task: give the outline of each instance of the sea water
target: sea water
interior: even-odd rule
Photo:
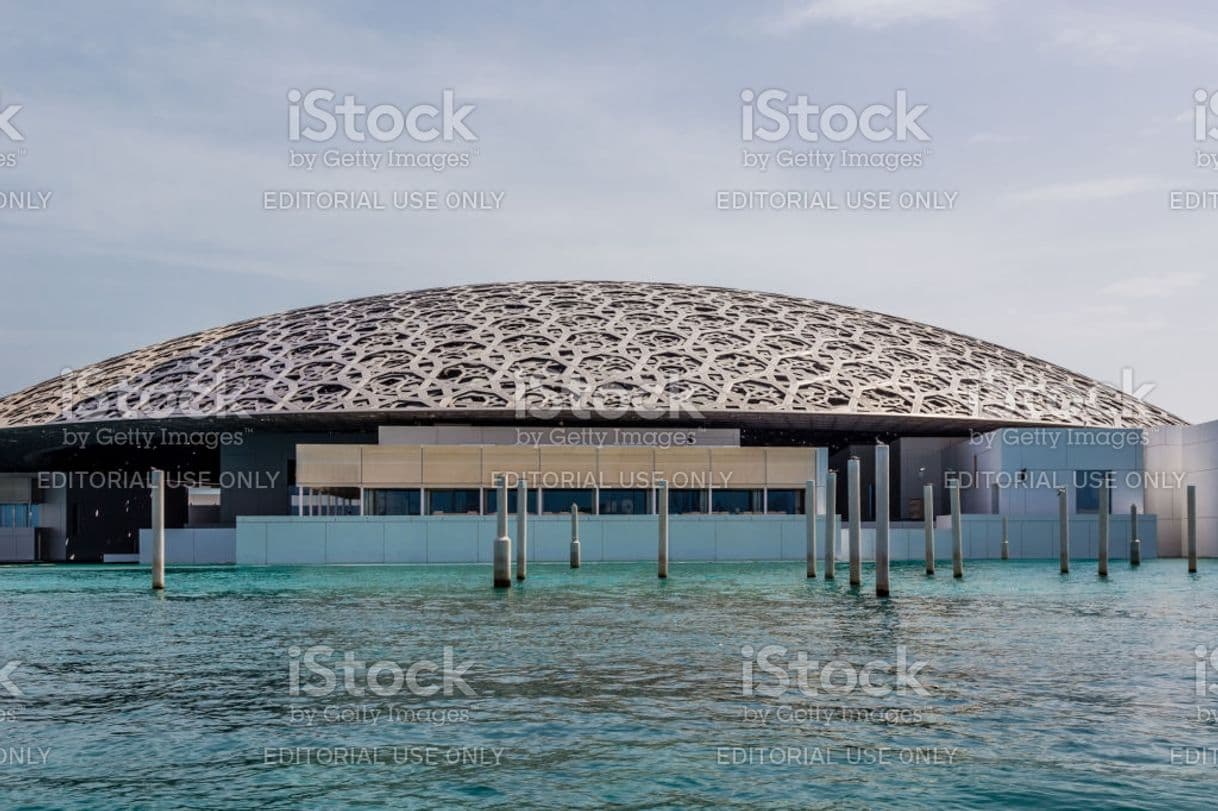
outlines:
[[[165,594],[150,592],[148,569],[119,566],[0,567],[0,806],[92,808],[150,807],[673,806],[1212,807],[1218,777],[1218,598],[1218,564],[1204,560],[1196,577],[1178,560],[1159,560],[1134,569],[1115,561],[1107,581],[1096,577],[1093,562],[1076,561],[1071,576],[1058,575],[1056,561],[967,562],[965,580],[924,575],[919,565],[893,566],[891,599],[877,600],[868,567],[863,589],[851,590],[842,567],[836,581],[806,580],[801,563],[684,564],[673,561],[669,580],[658,581],[652,564],[533,565],[525,585],[493,591],[489,566],[275,568],[169,567]]]

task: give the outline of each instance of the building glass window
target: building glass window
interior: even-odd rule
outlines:
[[[805,492],[800,489],[772,489],[767,492],[767,512],[775,514],[800,514],[804,513]]]
[[[476,514],[480,513],[479,489],[428,489],[427,494],[428,515],[453,514]]]
[[[1111,473],[1107,471],[1081,470],[1074,473],[1074,481],[1076,492],[1076,513],[1081,514],[1098,514],[1100,502],[1100,488],[1106,485],[1111,489]]]
[[[717,489],[712,491],[712,512],[719,513],[741,514],[748,513],[762,513],[762,491],[758,489]]]
[[[366,514],[381,516],[408,515],[421,515],[421,495],[418,489],[413,489],[374,489],[365,491],[365,500]]]
[[[496,514],[498,509],[498,490],[494,488],[489,488],[484,491],[485,514]],[[536,515],[537,495],[537,489],[528,489],[527,494],[527,513]],[[518,496],[516,488],[508,488],[508,513],[517,513]]]
[[[39,505],[32,505],[24,503],[11,503],[9,504],[0,504],[0,527],[9,528],[23,528],[38,527],[38,516]]]
[[[594,491],[590,489],[548,489],[543,491],[543,513],[557,513],[570,512],[571,505],[575,503],[578,507],[579,512],[591,514],[594,510]]]
[[[606,515],[634,515],[647,513],[647,495],[646,490],[636,489],[604,489],[599,491],[599,513]]]
[[[695,490],[687,489],[669,489],[669,510],[670,514],[705,513],[707,504],[707,491],[700,489]]]

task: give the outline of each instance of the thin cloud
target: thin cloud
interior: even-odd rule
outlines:
[[[1206,279],[1203,274],[1196,272],[1179,272],[1157,275],[1149,275],[1124,279],[1111,283],[1103,288],[1103,293],[1118,297],[1139,299],[1148,298],[1167,298],[1179,292],[1193,288],[1201,284]]]
[[[994,0],[814,0],[790,11],[771,22],[769,28],[777,32],[790,32],[810,25],[827,24],[841,24],[870,29],[884,28],[896,25],[931,22],[957,22],[989,15],[996,7]]]
[[[1145,176],[1120,177],[1048,184],[1018,191],[1008,195],[1008,199],[1019,203],[1064,202],[1086,202],[1116,199],[1162,188],[1164,183],[1154,178]]]

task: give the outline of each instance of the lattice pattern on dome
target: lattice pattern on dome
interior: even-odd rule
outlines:
[[[431,410],[502,410],[508,415],[538,412],[523,409],[571,410],[572,404],[600,410],[715,412],[884,415],[1139,428],[1181,422],[1171,414],[1057,366],[976,339],[878,313],[779,295],[686,285],[616,282],[478,284],[394,294],[292,311],[219,328],[159,344],[78,370],[0,400],[0,427],[98,420],[316,412],[344,413]]]

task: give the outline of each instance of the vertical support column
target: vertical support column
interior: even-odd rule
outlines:
[[[1130,548],[1129,555],[1130,565],[1134,567],[1139,566],[1141,562],[1141,546],[1138,523],[1139,521],[1137,503],[1131,505],[1130,512]]]
[[[817,578],[816,563],[817,550],[816,509],[816,481],[811,479],[806,482],[805,499],[806,547],[806,578]]]
[[[861,586],[861,507],[860,464],[857,457],[852,457],[848,462],[848,507],[850,512],[849,517],[849,558],[850,586]]]
[[[516,581],[525,581],[527,574],[527,546],[528,528],[527,481],[522,474],[517,485],[517,556]]]
[[[953,561],[953,577],[958,579],[963,578],[963,527],[961,505],[960,484],[958,479],[953,479],[950,485],[950,491],[952,518],[953,547],[952,551]]]
[[[825,495],[826,510],[825,519],[825,577],[826,581],[835,579],[836,547],[839,537],[836,520],[837,476],[836,471],[828,471],[826,476]]]
[[[1002,518],[1002,529],[1001,550],[1000,554],[1001,560],[1009,560],[1009,517],[1004,515]]]
[[[496,476],[495,483],[497,490],[497,536],[494,542],[493,559],[493,584],[495,588],[507,588],[511,586],[511,541],[507,534],[507,492],[506,477],[501,474]]]
[[[1187,536],[1186,535],[1188,563],[1188,570],[1190,574],[1197,573],[1197,522],[1196,485],[1187,486],[1186,504]]]
[[[1103,577],[1108,577],[1109,561],[1109,545],[1111,493],[1107,474],[1105,474],[1104,481],[1100,489],[1099,496],[1098,558],[1098,576]]]
[[[1069,555],[1070,533],[1068,505],[1068,491],[1064,488],[1058,488],[1059,506],[1059,547],[1060,569],[1061,574],[1069,574]]]
[[[890,592],[889,574],[890,540],[889,464],[889,446],[881,444],[875,448],[876,513],[875,559],[876,563],[876,597],[888,597]]]
[[[666,579],[668,575],[669,553],[669,511],[668,484],[666,480],[659,480],[656,498],[657,502],[658,556],[657,563],[658,567],[657,572],[659,579]]]
[[[152,552],[151,585],[153,590],[164,590],[165,547],[164,474],[162,470],[151,470],[151,516]]]
[[[934,521],[935,517],[933,487],[931,484],[923,484],[924,540],[925,571],[927,575],[935,575],[935,534]]]
[[[578,527],[579,521],[579,511],[576,503],[572,503],[571,508],[571,532],[570,555],[570,568],[577,569],[581,567],[581,552]]]

